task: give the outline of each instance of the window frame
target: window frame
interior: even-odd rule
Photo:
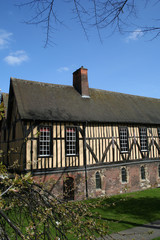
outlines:
[[[157,134],[160,141],[160,127],[157,127]]]
[[[160,163],[158,166],[158,178],[160,178]]]
[[[122,167],[121,170],[121,179],[122,183],[127,183],[128,178],[127,171],[126,167]],[[125,170],[125,176],[123,171],[123,170]]]
[[[143,152],[147,152],[148,150],[148,140],[147,131],[147,127],[142,127],[144,126],[140,127],[139,126],[139,131],[140,143],[141,151]],[[144,134],[142,139],[142,133],[141,132],[143,128],[143,132],[145,130],[146,135],[145,136],[145,140],[144,138]],[[144,139],[146,142],[145,146],[144,144]]]
[[[124,126],[119,126],[119,134],[120,148],[120,152],[123,153],[128,153],[129,151],[129,146],[128,135],[129,137],[128,132],[128,127]],[[125,128],[127,139],[123,139],[120,137],[124,137],[121,135],[121,130],[124,130]],[[124,144],[124,140],[126,142],[125,145],[127,146],[123,147],[125,146],[121,146]],[[123,148],[127,148],[127,150],[123,150]]]
[[[79,138],[77,128],[76,126],[66,126],[65,129],[65,156],[67,157],[72,156],[70,157],[74,156],[78,156],[79,154]],[[74,142],[75,142],[74,145],[75,153],[67,153],[68,150],[67,149],[69,140],[68,142],[67,137],[67,129],[75,129],[75,134],[76,140]],[[71,142],[73,143],[73,141]]]
[[[141,178],[142,181],[146,180],[146,171],[145,166],[141,166],[140,168]],[[143,173],[142,171],[143,168]],[[144,173],[144,177],[143,175]]]
[[[96,187],[96,189],[102,189],[102,185],[101,176],[99,172],[97,171],[95,175]]]
[[[39,133],[37,145],[37,156],[41,158],[47,158],[53,156],[53,141],[52,130],[53,130],[52,126],[41,125],[39,126],[38,127],[38,131]],[[50,140],[48,146],[49,144],[49,154],[40,154],[40,146],[41,148],[40,141],[41,143],[40,138],[41,133],[40,129],[43,128],[49,128],[50,136]]]

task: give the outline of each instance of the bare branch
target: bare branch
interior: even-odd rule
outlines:
[[[79,2],[79,0],[74,0],[74,3],[77,15],[81,26],[84,32],[87,39],[88,41],[88,35],[85,27],[83,21],[81,17],[81,12],[79,8],[79,6],[81,6]]]
[[[95,27],[97,31],[100,41],[102,41],[100,30],[104,29],[108,29],[112,33],[117,30],[120,32],[126,32],[127,29],[134,26],[134,24],[130,22],[131,18],[136,16],[138,4],[135,0],[90,0],[92,1],[87,0],[83,2],[79,0],[69,0],[68,3],[72,3],[73,11],[74,14],[78,20],[86,38],[88,39],[88,27]],[[56,13],[56,8],[55,1],[58,5],[58,2],[54,0],[25,0],[26,2],[18,4],[19,7],[28,7],[32,10],[33,16],[28,20],[24,23],[31,24],[41,25],[46,29],[46,34],[45,47],[51,43],[52,38],[52,34],[56,33],[54,32],[56,24],[60,24],[64,25]],[[158,28],[156,27],[142,27],[146,33],[153,32],[157,32],[155,37],[159,37]],[[148,7],[150,0],[144,0],[144,9]],[[151,1],[157,6],[160,0]],[[65,4],[68,1],[64,0]]]

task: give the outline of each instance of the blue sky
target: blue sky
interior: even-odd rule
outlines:
[[[3,92],[9,92],[9,87],[10,77],[14,77],[23,79],[57,84],[72,85],[72,73],[77,69],[82,66],[88,69],[89,87],[143,96],[160,98],[160,38],[150,41],[151,35],[146,36],[141,33],[134,32],[138,28],[133,26],[133,32],[128,32],[122,35],[117,32],[108,38],[108,29],[101,32],[103,43],[100,42],[96,30],[92,29],[88,30],[89,39],[88,42],[80,26],[71,13],[70,5],[65,3],[61,0],[57,10],[67,27],[57,25],[53,37],[53,41],[55,44],[51,47],[44,48],[45,32],[42,26],[28,25],[22,23],[29,15],[28,9],[20,9],[14,6],[15,0],[1,0],[0,17],[0,87]],[[142,23],[146,23],[151,16],[156,16],[158,12],[158,8],[150,8],[151,9],[145,11],[144,16],[138,19]]]

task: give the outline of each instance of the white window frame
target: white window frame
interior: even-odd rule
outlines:
[[[66,156],[73,156],[77,155],[77,129],[76,127],[68,126],[66,128]]]
[[[51,127],[47,126],[40,126],[39,129],[39,147],[38,145],[39,149],[38,156],[41,157],[47,157],[51,155]]]
[[[148,151],[148,143],[147,132],[147,128],[145,127],[140,127],[139,130],[140,141],[141,151],[144,151],[142,152]]]
[[[120,145],[120,149],[121,153],[127,153],[128,151],[128,128],[126,127],[119,127],[119,135]]]

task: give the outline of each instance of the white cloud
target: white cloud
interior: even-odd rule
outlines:
[[[10,55],[6,56],[4,59],[5,62],[10,65],[19,65],[23,62],[25,62],[29,60],[29,58],[26,53],[25,51],[21,50],[19,51],[18,51],[10,53]]]
[[[131,33],[126,39],[127,43],[128,42],[131,40],[135,41],[136,40],[137,40],[144,35],[144,34],[141,29],[137,29]]]
[[[4,30],[0,29],[0,49],[6,48],[8,46],[10,39],[10,38],[13,34]]]
[[[56,70],[59,72],[69,71],[69,68],[67,67],[61,67]]]

